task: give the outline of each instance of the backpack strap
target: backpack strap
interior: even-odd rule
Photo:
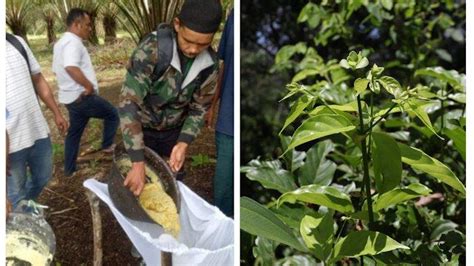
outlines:
[[[171,63],[172,58],[173,54],[173,30],[169,24],[162,23],[158,25],[156,32],[157,32],[158,62],[155,66],[152,77],[152,83],[158,80],[164,73]]]
[[[27,64],[30,73],[31,75],[31,68],[28,57],[27,53],[24,47],[18,39],[13,35],[9,33],[6,33],[6,40],[13,46],[18,50],[23,57]]]

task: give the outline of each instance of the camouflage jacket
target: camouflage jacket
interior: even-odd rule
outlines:
[[[150,128],[158,130],[164,130],[182,127],[178,142],[190,143],[199,133],[204,123],[204,116],[211,104],[217,80],[218,60],[216,53],[210,48],[204,51],[195,58],[186,76],[182,75],[176,40],[174,40],[173,55],[170,65],[159,79],[152,84],[151,76],[157,61],[157,40],[156,31],[146,36],[134,51],[128,63],[126,77],[121,91],[119,107],[120,124],[125,146],[132,161],[144,161],[143,153],[144,145],[142,128]],[[204,81],[199,74],[202,70],[211,68],[211,73]]]

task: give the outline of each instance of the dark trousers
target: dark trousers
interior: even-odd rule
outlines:
[[[178,138],[181,131],[181,127],[176,128],[168,130],[164,130],[160,131],[152,129],[147,128],[143,128],[143,134],[144,144],[151,149],[161,156],[170,157],[173,148],[176,144]],[[185,171],[183,166],[178,172],[176,178],[181,181],[184,177]]]
[[[228,135],[215,131],[216,139],[217,161],[214,178],[213,177],[214,195],[214,203],[222,212],[228,216],[233,216],[234,212],[233,203],[233,198],[234,192],[233,187],[233,167],[234,161],[233,136]]]
[[[76,171],[76,160],[78,155],[81,137],[86,126],[90,118],[104,119],[103,123],[104,127],[102,139],[102,149],[107,148],[113,144],[115,134],[120,122],[116,108],[106,100],[97,95],[90,95],[88,96],[83,96],[74,102],[66,105],[69,112],[69,121],[70,125],[65,142],[65,151],[64,172],[67,177]]]

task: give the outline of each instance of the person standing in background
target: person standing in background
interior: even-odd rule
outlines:
[[[215,137],[217,153],[217,161],[215,173],[213,180],[214,194],[214,204],[224,213],[229,216],[233,216],[233,168],[234,158],[233,154],[234,116],[234,40],[234,18],[232,9],[227,19],[226,23],[219,46],[218,55],[223,62],[223,66],[220,70],[219,79],[216,92],[213,103],[206,120],[209,127],[212,122],[214,110],[220,98],[219,110],[217,118]]]
[[[88,39],[91,32],[91,22],[89,14],[84,10],[78,8],[74,8],[69,11],[66,22],[68,30],[54,46],[53,63],[53,70],[56,76],[59,89],[59,101],[64,104],[68,110],[69,114],[70,127],[67,134],[65,142],[65,149],[64,172],[65,176],[72,176],[77,169],[76,162],[79,150],[81,136],[90,118],[96,118],[103,119],[104,127],[102,143],[102,151],[109,154],[113,152],[115,146],[113,142],[119,123],[118,113],[115,107],[106,100],[98,95],[98,84],[88,51],[82,42]]]

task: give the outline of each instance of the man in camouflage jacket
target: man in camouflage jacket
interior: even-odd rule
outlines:
[[[161,77],[154,82],[151,77],[159,59],[157,55],[159,42],[156,32],[152,32],[143,39],[133,53],[130,59],[120,97],[119,111],[120,121],[125,147],[132,161],[132,167],[125,180],[124,184],[136,195],[140,194],[145,183],[144,156],[144,146],[150,147],[159,154],[169,157],[169,164],[172,170],[179,173],[183,165],[187,147],[199,133],[204,123],[204,116],[210,106],[215,91],[218,69],[218,60],[216,54],[210,47],[213,37],[219,26],[222,15],[220,0],[187,0],[184,4],[178,17],[173,20],[174,36],[173,54],[170,64]]]

